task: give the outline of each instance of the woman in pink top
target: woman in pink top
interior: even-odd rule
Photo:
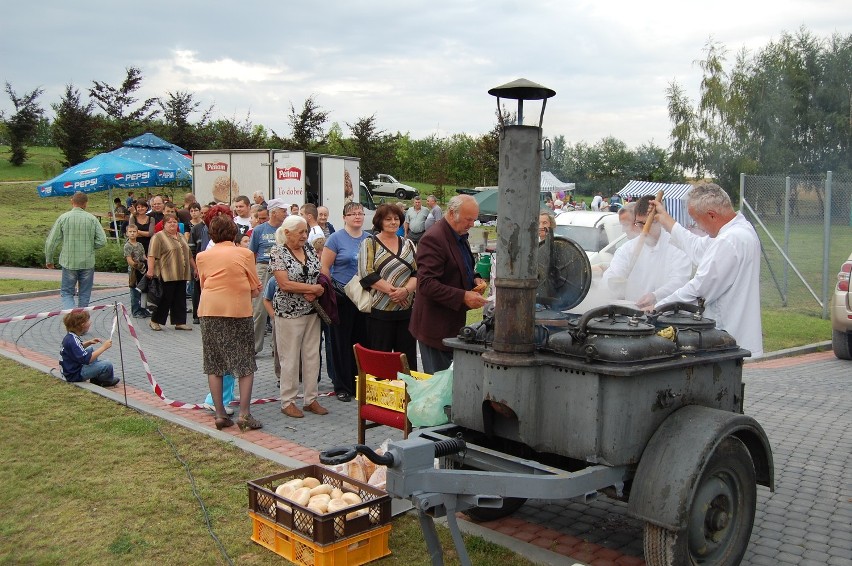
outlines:
[[[228,216],[222,215],[210,219],[209,234],[215,245],[196,257],[201,294],[198,312],[201,323],[204,372],[208,375],[208,383],[216,410],[215,425],[218,430],[235,424],[226,414],[222,399],[224,374],[230,373],[239,379],[240,401],[239,417],[237,423],[241,430],[258,429],[263,427],[249,412],[254,374],[257,368],[254,353],[254,335],[252,317],[252,299],[260,294],[260,282],[256,274],[254,256],[250,250],[234,245],[234,239],[238,230],[236,224]]]

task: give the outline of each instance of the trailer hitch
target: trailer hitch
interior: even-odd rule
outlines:
[[[336,465],[348,462],[356,458],[358,453],[362,454],[375,464],[393,468],[400,463],[396,462],[392,453],[378,454],[367,445],[357,444],[350,447],[335,447],[321,452],[319,456],[320,462],[327,465]],[[434,457],[439,458],[463,452],[466,446],[465,442],[461,437],[434,442]]]

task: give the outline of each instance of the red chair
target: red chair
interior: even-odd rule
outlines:
[[[388,426],[402,430],[406,439],[411,430],[411,425],[407,418],[406,413],[409,398],[406,392],[402,405],[402,410],[395,410],[369,403],[367,397],[367,374],[380,380],[396,380],[399,372],[410,375],[410,369],[405,353],[377,351],[366,348],[357,343],[353,346],[358,371],[357,386],[358,419],[358,444],[365,444],[365,429],[381,426]]]

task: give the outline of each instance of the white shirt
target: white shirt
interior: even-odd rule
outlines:
[[[705,299],[705,316],[715,320],[717,328],[725,330],[733,336],[741,347],[751,351],[753,357],[763,356],[759,284],[759,277],[761,257],[759,240],[753,227],[740,212],[731,221],[724,225],[715,238],[707,236],[700,237],[690,232],[678,223],[673,226],[671,242],[681,248],[698,267],[693,278],[670,295],[658,301],[657,306],[677,301],[693,303],[701,296]]]
[[[591,202],[591,209],[595,211],[601,210],[600,209],[600,207],[602,203],[602,197],[599,195],[595,195],[597,196],[594,196]]]
[[[249,217],[244,218],[239,216],[235,216],[234,218],[234,222],[239,226],[243,226],[249,228],[251,228],[251,218]]]
[[[318,238],[324,238],[325,235],[320,225],[316,225],[311,227],[308,234],[308,243],[311,244]]]
[[[603,274],[602,281],[613,291],[621,291],[615,298],[629,300],[635,302],[648,293],[654,293],[655,300],[668,296],[688,282],[692,274],[692,263],[684,252],[670,243],[671,235],[662,230],[655,245],[649,245],[646,237],[642,250],[637,257],[637,246],[642,239],[641,236],[634,238],[623,245],[616,251],[609,266]]]

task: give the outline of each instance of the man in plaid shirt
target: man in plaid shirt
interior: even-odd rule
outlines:
[[[74,299],[75,287],[78,291],[78,307],[88,307],[93,284],[95,261],[95,250],[106,245],[106,235],[98,219],[93,215],[85,211],[88,203],[88,196],[81,192],[76,192],[71,199],[72,209],[59,217],[49,233],[45,245],[46,268],[53,269],[56,248],[61,242],[62,246],[59,259],[59,263],[62,268],[62,276],[60,292],[62,310],[74,308]]]

